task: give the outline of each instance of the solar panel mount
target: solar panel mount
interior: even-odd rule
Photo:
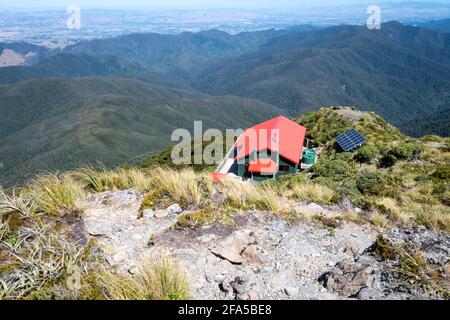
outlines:
[[[336,137],[336,141],[343,151],[346,152],[351,151],[361,146],[366,142],[366,138],[355,129],[354,128]]]

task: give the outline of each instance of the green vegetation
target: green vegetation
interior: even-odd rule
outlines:
[[[158,259],[145,261],[140,265],[136,275],[120,275],[106,270],[100,273],[97,280],[102,291],[107,299],[116,300],[185,300],[189,298],[189,289],[186,276],[183,272],[178,264],[168,257],[163,257]]]
[[[320,224],[332,232],[343,220],[358,223],[370,223],[378,227],[422,225],[432,230],[450,231],[449,188],[449,151],[440,147],[448,142],[446,138],[432,137],[432,145],[405,137],[372,114],[341,120],[337,118],[347,116],[335,112],[341,110],[357,111],[346,108],[323,109],[310,117],[320,119],[321,114],[347,126],[346,121],[369,137],[385,128],[384,136],[377,142],[370,138],[367,145],[376,147],[344,153],[337,152],[333,142],[321,146],[320,161],[308,171],[255,185],[232,177],[213,184],[207,169],[202,171],[184,167],[179,169],[152,165],[146,168],[124,167],[112,170],[89,167],[63,173],[43,174],[22,188],[0,191],[0,299],[181,299],[189,297],[186,280],[176,264],[165,260],[144,263],[140,272],[134,275],[122,275],[102,267],[91,243],[83,244],[78,242],[73,230],[64,223],[65,219],[77,218],[83,214],[82,200],[90,194],[113,190],[135,189],[144,195],[140,213],[147,208],[158,209],[177,203],[185,209],[172,229],[192,229],[211,224],[233,225],[238,215],[250,210],[259,210],[293,223],[305,220]],[[399,258],[398,275],[404,279],[437,291],[441,290],[438,281],[418,252],[411,249],[391,248],[379,238],[376,254],[383,259],[390,259],[394,255]],[[336,204],[349,200],[365,209],[368,214],[361,215],[352,209],[340,216],[329,218],[312,213],[301,201],[320,203],[325,205]],[[385,169],[376,165],[388,152],[397,160]],[[75,269],[82,285],[72,286]],[[370,162],[360,160],[362,154],[370,154]],[[370,118],[375,123],[367,124]],[[22,284],[19,279],[28,279]]]
[[[375,256],[382,260],[396,260],[395,266],[394,270],[398,278],[398,285],[401,286],[406,283],[417,287],[429,292],[433,292],[441,296],[449,298],[448,297],[450,293],[443,283],[444,280],[439,272],[431,267],[426,261],[421,251],[417,249],[405,245],[399,246],[391,243],[379,235],[376,242],[375,249]]]
[[[175,228],[180,229],[186,229],[200,227],[206,225],[212,224],[216,222],[232,225],[235,224],[229,212],[219,209],[210,208],[207,208],[200,210],[183,214],[178,216],[177,221]]]
[[[369,145],[365,145],[356,152],[355,156],[355,160],[362,163],[371,163],[371,162],[378,153],[378,151],[376,147]]]
[[[431,146],[403,135],[395,128],[385,122],[375,114],[358,112],[350,108],[340,107],[332,109],[325,109],[300,117],[298,121],[311,126],[310,138],[315,139],[315,134],[319,137],[318,141],[331,134],[339,134],[351,127],[355,128],[367,137],[368,143],[361,148],[352,152],[340,153],[336,150],[333,139],[321,145],[322,149],[318,163],[304,174],[298,175],[298,184],[307,185],[309,183],[318,184],[332,190],[333,196],[325,202],[334,202],[347,199],[372,211],[369,219],[374,225],[385,226],[390,223],[399,224],[417,223],[435,230],[450,230],[448,203],[449,195],[449,182],[448,165],[450,157],[449,152],[438,147],[447,143],[447,139],[435,136],[430,138],[437,147]],[[279,181],[278,184],[290,189],[296,188],[296,183],[287,183]],[[314,126],[313,120],[322,123],[330,123],[330,126]],[[305,195],[303,200],[309,200]],[[319,198],[315,202],[321,202]]]
[[[89,165],[99,168],[138,163],[144,155],[162,150],[170,144],[172,131],[181,127],[192,131],[194,121],[202,120],[204,128],[215,128],[222,130],[229,128],[245,128],[254,123],[280,114],[281,110],[260,102],[236,97],[211,97],[195,92],[154,85],[130,78],[90,77],[73,79],[61,78],[36,79],[0,87],[0,112],[2,116],[2,125],[0,129],[0,151],[3,167],[0,173],[0,178],[4,187],[20,184],[32,179],[34,175],[47,171],[61,170],[65,171]]]
[[[345,132],[351,128],[352,124],[350,120],[337,114],[330,109],[322,109],[320,113],[316,112],[311,112],[304,115],[296,119],[296,123],[297,122],[307,128],[309,136],[314,137],[314,142],[317,144],[327,144],[331,142],[337,136]]]
[[[317,110],[317,106],[336,105],[354,105],[376,112],[411,135],[432,134],[448,135],[450,72],[450,59],[441,53],[448,50],[448,35],[422,29],[420,35],[398,23],[387,23],[381,32],[367,33],[364,27],[349,28],[345,26],[309,31],[305,37],[298,38],[298,32],[293,30],[272,30],[231,35],[216,30],[194,34],[185,33],[178,35],[135,34],[117,38],[83,42],[64,49],[62,53],[51,56],[49,51],[33,46],[30,51],[46,51],[39,63],[29,67],[2,68],[0,84],[5,84],[0,89],[0,111],[3,123],[0,128],[1,180],[3,185],[10,186],[26,182],[42,171],[69,170],[100,162],[109,168],[126,163],[139,163],[145,155],[156,153],[168,147],[173,129],[182,127],[191,128],[193,120],[204,120],[205,126],[218,128],[243,127],[281,113],[293,115]],[[349,125],[349,120],[329,112],[327,117],[308,114],[300,118],[318,143],[328,142]],[[392,136],[391,128],[370,114],[356,127],[368,134],[369,145],[377,148],[386,147],[387,135]],[[333,34],[339,34],[343,45],[335,47]],[[373,56],[381,47],[383,55]],[[371,82],[366,80],[370,69]],[[416,42],[408,40],[417,36]]]
[[[42,212],[50,215],[67,214],[75,212],[79,210],[76,206],[76,201],[84,196],[81,184],[70,175],[64,175],[60,176],[54,175],[44,175],[37,178],[29,187],[30,196],[36,201],[36,207]]]
[[[356,185],[358,190],[363,194],[370,195],[374,195],[379,194],[380,191],[383,186],[383,182],[381,178],[381,174],[379,172],[375,171],[371,172],[364,171],[359,174],[359,175],[356,180]]]

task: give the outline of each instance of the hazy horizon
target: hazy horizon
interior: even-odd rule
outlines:
[[[128,1],[124,5],[124,1],[110,0],[82,0],[68,1],[46,0],[37,2],[35,1],[23,1],[3,0],[0,4],[0,8],[7,9],[43,9],[62,8],[72,4],[87,8],[93,9],[97,8],[101,9],[105,8],[118,9],[148,8],[167,9],[225,9],[242,8],[251,9],[274,8],[284,9],[291,8],[313,7],[326,6],[339,6],[396,3],[421,3],[450,4],[450,0],[429,0],[415,1],[393,0],[342,0],[338,1],[322,0],[279,0],[275,3],[271,0],[230,0],[226,1],[222,0],[212,2],[205,0],[190,0],[188,5],[185,0],[169,0],[165,1],[157,0],[152,1],[138,0],[132,0]]]

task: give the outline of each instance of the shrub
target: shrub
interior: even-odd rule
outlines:
[[[378,152],[377,148],[369,145],[366,145],[359,149],[357,153],[355,155],[355,160],[362,163],[367,163],[371,162]]]
[[[422,141],[427,142],[439,142],[441,141],[441,137],[440,137],[436,135],[426,135],[421,138]]]
[[[363,194],[370,195],[375,195],[380,193],[380,188],[382,184],[382,180],[381,175],[379,172],[375,171],[369,172],[365,171],[361,173],[360,174],[356,181],[356,186],[359,191]]]
[[[142,215],[145,209],[155,209],[159,203],[160,204],[163,200],[163,192],[159,189],[155,189],[153,190],[147,194],[145,196],[141,204],[141,206],[139,212],[139,218],[143,216]]]
[[[298,123],[304,126],[308,129],[308,132],[314,140],[314,142],[320,144],[324,144],[329,142],[333,140],[333,138],[346,131],[352,127],[352,122],[345,117],[338,114],[332,110],[328,109],[322,109],[318,112],[314,112],[308,113],[304,115],[297,119]]]
[[[350,165],[346,161],[340,160],[331,160],[329,161],[321,161],[311,168],[311,171],[314,173],[315,177],[326,177],[336,181],[339,181],[351,175],[352,173],[352,169]]]
[[[397,161],[397,159],[392,153],[388,152],[381,158],[379,162],[379,166],[385,168],[392,167]]]
[[[317,184],[333,189],[337,188],[339,186],[339,182],[333,180],[333,179],[326,177],[318,177],[311,180],[313,183]]]
[[[421,147],[418,145],[414,143],[400,143],[391,150],[391,153],[398,159],[411,159],[415,158],[420,155],[422,151]]]
[[[445,166],[438,168],[432,173],[432,177],[441,180],[449,180],[450,178],[450,166]]]
[[[106,297],[112,300],[184,300],[189,298],[189,289],[186,275],[184,274],[179,265],[169,258],[164,257],[156,260],[145,260],[139,267],[136,275],[122,275],[108,271],[101,272],[98,278],[99,284],[102,288]]]
[[[347,179],[349,180],[344,180],[340,186],[335,189],[336,195],[341,199],[347,198],[356,204],[359,205],[361,201],[361,196],[358,190],[357,185],[355,180],[353,180]]]

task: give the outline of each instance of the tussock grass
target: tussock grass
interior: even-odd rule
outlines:
[[[449,296],[449,290],[442,283],[443,277],[446,273],[441,273],[438,269],[434,269],[426,260],[421,251],[407,244],[393,244],[379,233],[376,241],[375,256],[383,260],[394,260],[395,264],[392,270],[396,275],[398,279],[397,280],[400,287],[405,284],[408,286],[412,285],[424,291],[433,293],[445,298]]]
[[[15,212],[20,214],[21,216],[26,217],[31,215],[34,209],[34,200],[30,197],[31,196],[22,190],[18,192],[18,194],[16,190],[12,190],[12,194],[8,195],[0,186],[0,218],[4,214]]]
[[[150,184],[153,190],[159,190],[160,193],[170,197],[170,199],[183,205],[187,205],[191,204],[200,205],[204,199],[210,195],[212,191],[212,183],[206,174],[197,174],[191,169],[184,169],[181,171],[176,171],[172,169],[166,169],[158,168],[150,171]]]
[[[279,215],[280,217],[286,221],[291,225],[296,224],[301,221],[312,221],[314,218],[315,214],[311,210],[306,207],[302,206],[297,206],[292,209],[284,212]]]
[[[298,200],[306,201],[310,201],[321,204],[330,204],[332,201],[334,195],[334,191],[327,187],[317,184],[305,183],[307,184],[299,184],[295,185],[292,189],[292,197]]]
[[[236,179],[226,179],[222,184],[218,186],[219,191],[222,192],[225,198],[225,204],[233,208],[240,209],[256,209],[270,211],[277,213],[283,212],[290,209],[290,207],[286,199],[279,195],[278,188],[271,185],[262,184],[258,185]]]
[[[255,186],[248,182],[244,182],[236,179],[227,179],[218,186],[219,191],[223,193],[225,202],[228,206],[241,209],[246,208],[250,208],[252,204],[254,199],[258,198],[258,193]]]
[[[383,228],[385,228],[389,223],[388,219],[381,213],[377,210],[374,210],[370,215],[369,219],[371,223],[375,226]]]
[[[9,232],[9,227],[7,222],[3,222],[0,218],[0,242],[4,239],[5,235]]]
[[[78,170],[72,174],[81,180],[87,190],[95,192],[102,192],[110,190],[124,190],[132,188],[140,192],[148,191],[150,187],[150,180],[144,171],[136,168],[120,168],[116,170],[111,170],[103,169],[97,170],[89,167]]]
[[[38,177],[25,191],[36,201],[36,209],[50,215],[62,215],[78,211],[80,210],[76,206],[77,200],[84,197],[83,185],[70,174],[59,176],[55,174],[49,174]]]
[[[233,225],[234,221],[232,218],[230,213],[224,210],[218,210],[211,208],[208,208],[196,211],[182,214],[177,217],[177,222],[174,228],[181,229],[185,229],[194,228],[205,225],[213,223],[218,222],[228,225]]]
[[[384,197],[376,201],[378,207],[382,212],[386,214],[390,221],[401,225],[406,224],[409,222],[410,216],[404,212],[403,212],[401,208],[398,204],[396,200],[391,198]]]
[[[448,289],[447,289],[441,284],[439,272],[431,267],[426,261],[421,251],[404,246],[397,249],[400,257],[399,267],[395,270],[403,281],[423,289],[427,292],[432,292],[441,296],[447,297],[450,293]]]
[[[120,275],[106,270],[102,271],[98,277],[99,284],[103,290],[104,294],[108,299],[115,300],[184,300],[189,298],[189,288],[187,278],[181,269],[179,265],[170,258],[164,257],[156,260],[145,260],[139,267],[136,275]]]
[[[86,248],[70,242],[56,233],[48,232],[48,228],[42,225],[37,224],[32,227],[19,229],[17,241],[13,244],[5,243],[18,266],[14,271],[0,281],[0,299],[51,299],[55,296],[54,287],[58,282],[63,281],[68,276],[68,270],[75,268],[82,270],[86,269],[85,258]],[[76,290],[76,288],[67,288],[67,290]]]
[[[450,210],[447,208],[443,209],[435,206],[421,206],[423,207],[413,210],[413,218],[416,223],[424,226],[431,230],[438,231],[442,230],[450,233]]]
[[[287,201],[287,199],[277,193],[276,189],[270,186],[262,186],[258,188],[258,197],[256,203],[256,207],[261,210],[265,210],[270,211],[276,213],[282,213],[290,210],[291,207]]]

